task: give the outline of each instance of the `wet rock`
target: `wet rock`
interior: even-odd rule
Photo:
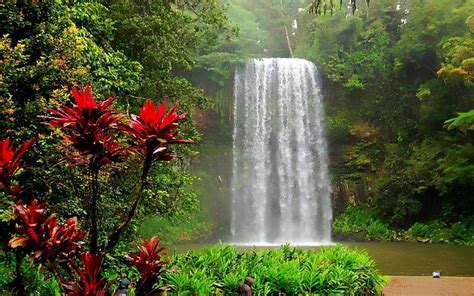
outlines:
[[[423,239],[419,238],[418,237],[417,242],[426,243],[431,243],[431,240],[426,238],[427,239]]]

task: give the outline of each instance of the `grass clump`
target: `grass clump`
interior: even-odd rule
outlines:
[[[170,287],[173,293],[181,295],[189,295],[195,293],[202,295],[218,294],[235,295],[239,286],[248,275],[256,279],[252,289],[256,295],[277,295],[282,292],[288,295],[309,294],[334,295],[378,295],[383,287],[384,280],[377,270],[374,262],[365,251],[352,250],[341,245],[330,247],[323,247],[318,251],[307,251],[285,245],[277,249],[239,251],[228,245],[220,244],[202,251],[190,251],[185,254],[176,254],[170,259],[174,267],[164,274],[161,284]]]

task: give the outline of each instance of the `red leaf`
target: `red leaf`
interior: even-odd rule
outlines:
[[[111,98],[105,101],[98,103],[92,94],[92,89],[90,85],[86,85],[85,89],[79,89],[73,88],[72,93],[76,103],[71,108],[63,104],[58,110],[49,110],[55,116],[47,117],[42,117],[50,120],[47,124],[52,127],[61,129],[66,135],[65,138],[76,149],[77,154],[68,158],[71,165],[88,163],[94,160],[99,167],[114,162],[122,161],[126,156],[125,150],[119,148],[119,142],[113,139],[110,135],[112,131],[117,128],[117,124],[124,117],[118,115],[116,110],[110,107],[115,98]]]
[[[55,214],[47,216],[45,214],[46,203],[40,204],[35,198],[30,206],[26,206],[20,201],[14,205],[14,212],[20,217],[23,224],[17,228],[18,232],[23,235],[12,238],[9,243],[10,248],[24,247],[35,253],[36,258],[40,257],[45,261],[65,260],[69,257],[73,256],[81,247],[83,243],[82,240],[85,237],[86,233],[77,229],[77,218],[70,218],[58,226]]]
[[[139,110],[139,116],[133,115],[129,124],[120,124],[119,128],[132,136],[133,140],[133,151],[146,158],[154,160],[170,160],[176,157],[166,145],[178,143],[193,143],[193,141],[182,139],[177,137],[177,133],[170,132],[178,127],[178,121],[186,117],[186,114],[177,115],[176,111],[178,106],[174,106],[166,115],[166,108],[165,104],[159,104],[156,110],[153,102],[149,101],[144,103],[143,107]]]
[[[79,281],[75,284],[74,288],[74,292],[67,294],[73,296],[101,296],[105,295],[106,291],[106,282],[100,277],[100,273],[102,266],[104,258],[103,254],[94,254],[87,252],[82,254],[82,258],[84,269],[82,270],[78,270],[80,277]]]
[[[140,274],[140,280],[137,286],[137,291],[151,289],[158,277],[161,273],[163,268],[168,262],[162,260],[162,252],[166,249],[163,247],[159,247],[159,243],[160,241],[158,237],[153,236],[150,241],[143,239],[143,245],[136,244],[137,249],[139,250],[139,254],[129,254],[132,264],[136,267]]]
[[[4,141],[0,141],[0,185],[3,186],[8,187],[13,176],[17,172],[20,167],[21,163],[21,159],[27,150],[31,147],[35,140],[32,139],[22,144],[15,150],[11,142],[10,143],[10,138],[6,138]]]
[[[23,247],[28,245],[29,239],[30,238],[20,237],[14,237],[9,241],[8,246],[9,247],[14,249],[18,247]]]

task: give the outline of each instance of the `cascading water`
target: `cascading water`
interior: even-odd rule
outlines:
[[[269,58],[252,60],[236,72],[234,86],[234,116],[232,185],[231,198],[232,203],[231,234],[232,243],[246,245],[263,245],[289,243],[296,245],[313,245],[328,244],[330,240],[330,226],[332,215],[327,149],[324,130],[324,115],[317,68],[313,63],[302,59]]]

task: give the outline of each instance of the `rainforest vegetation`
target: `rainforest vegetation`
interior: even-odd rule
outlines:
[[[358,1],[357,11],[352,12],[352,6],[339,6],[330,1],[314,1],[320,5],[316,14],[300,8],[307,7],[298,1],[257,1],[233,0],[228,10],[230,19],[240,26],[239,36],[220,44],[211,55],[215,64],[205,66],[218,85],[224,85],[232,72],[225,71],[241,57],[297,57],[313,61],[321,73],[324,87],[327,133],[329,140],[333,194],[333,206],[336,216],[349,205],[356,206],[384,225],[378,224],[372,227],[380,229],[381,234],[369,239],[441,241],[471,245],[473,241],[473,150],[473,78],[472,74],[473,44],[473,17],[474,1],[371,1],[368,7],[365,1]],[[226,162],[221,157],[232,152],[228,150],[232,142],[229,123],[231,103],[223,101],[226,92],[221,89],[214,94],[216,111],[221,121],[204,140],[212,156],[203,158],[209,163]],[[212,193],[218,199],[225,199],[229,185],[215,179],[213,186],[221,191]],[[229,172],[198,161],[199,165],[219,176],[228,176]],[[337,228],[343,222],[335,220],[335,235],[361,232],[355,228]],[[432,230],[412,236],[406,233],[414,224]],[[223,216],[216,224],[225,224],[227,219]],[[427,233],[437,232],[435,240]],[[356,237],[366,236],[359,233]]]
[[[342,247],[324,248],[319,252],[306,252],[286,246],[278,250],[241,253],[229,246],[218,246],[198,254],[193,252],[164,259],[156,234],[168,243],[227,233],[230,177],[229,162],[232,145],[232,81],[234,70],[251,57],[292,57],[308,59],[317,65],[324,87],[327,135],[329,139],[335,232],[377,240],[407,240],[474,245],[474,16],[474,0],[379,0],[351,2],[347,7],[338,1],[270,0],[189,1],[185,0],[129,1],[119,0],[37,1],[1,1],[0,12],[0,287],[9,295],[99,295],[115,288],[123,275],[134,281],[136,295],[153,295],[161,288],[176,292],[208,293],[215,290],[234,290],[250,272],[255,274],[257,292],[378,294],[384,282],[367,254]],[[185,277],[190,272],[200,277]],[[306,267],[311,273],[299,272]]]
[[[473,150],[473,56],[473,1],[373,1],[368,10],[347,18],[340,14],[312,19],[306,24],[311,27],[297,43],[296,53],[314,61],[327,80],[327,126],[331,144],[333,181],[336,198],[343,197],[342,203],[359,205],[393,230],[406,230],[415,237],[469,244],[473,243]],[[428,231],[415,231],[424,227]]]

